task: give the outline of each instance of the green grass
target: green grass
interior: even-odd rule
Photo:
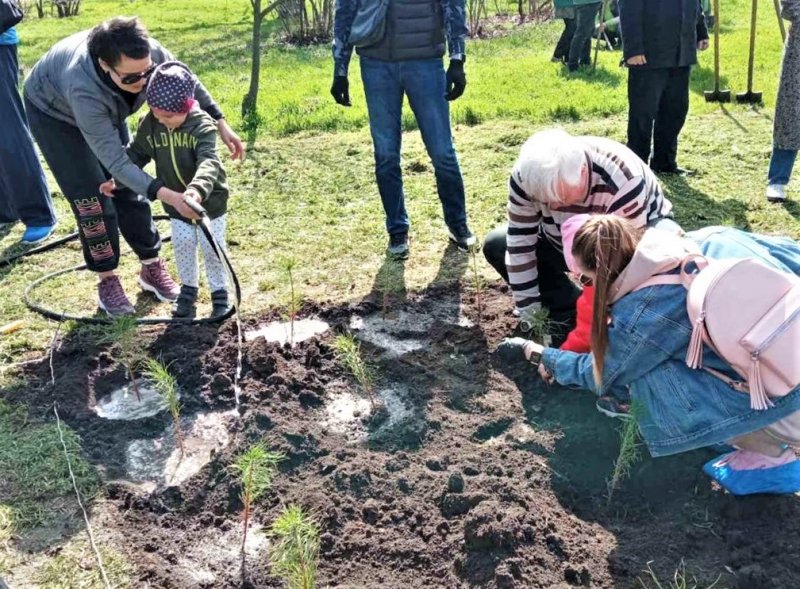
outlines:
[[[72,519],[77,514],[77,506],[56,424],[29,424],[24,408],[14,407],[0,400],[0,510],[0,550],[4,543],[16,535],[36,526],[61,524]],[[91,498],[97,493],[99,481],[95,469],[81,457],[80,442],[74,431],[64,427],[64,436],[78,488],[84,498]]]
[[[469,41],[467,65],[468,89],[464,97],[453,104],[453,118],[457,123],[472,124],[498,119],[523,120],[534,123],[556,120],[569,122],[623,113],[626,109],[625,72],[618,67],[620,52],[601,52],[597,74],[568,75],[561,66],[548,62],[561,28],[560,22],[541,26],[524,26],[510,35],[486,41]],[[139,14],[155,37],[198,73],[234,124],[239,124],[240,107],[249,79],[250,8],[246,0],[187,0],[179,3],[162,0],[109,1],[99,0],[84,3],[80,16],[74,19],[28,19],[21,27],[23,64],[29,68],[54,41],[117,14]],[[357,61],[351,65],[351,90],[354,106],[348,109],[336,106],[329,94],[332,69],[329,44],[301,48],[285,45],[268,34],[279,29],[274,21],[266,21],[259,108],[267,133],[284,134],[305,130],[334,131],[358,129],[366,125],[367,118]],[[731,0],[723,5],[722,69],[725,83],[739,92],[745,87],[749,24],[749,1]],[[766,106],[773,106],[781,43],[775,15],[771,3],[761,3],[755,85],[765,92]],[[712,50],[705,52],[693,79],[692,106],[695,113],[714,111],[718,107],[704,103],[701,91],[711,87]],[[403,119],[406,129],[416,128],[409,111]]]
[[[45,561],[43,565],[34,573],[35,586],[40,589],[106,589],[94,554],[87,541],[76,541],[68,544],[52,558]],[[106,546],[99,547],[105,570],[112,587],[119,588],[125,588],[132,587],[131,578],[133,571],[132,567],[121,554]]]

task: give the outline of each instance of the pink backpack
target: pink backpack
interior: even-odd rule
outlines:
[[[637,289],[658,284],[683,284],[687,289],[687,311],[694,328],[685,362],[692,368],[702,368],[703,343],[707,345],[745,380],[739,383],[710,368],[704,368],[736,389],[750,394],[752,409],[763,410],[773,405],[769,397],[783,397],[800,385],[800,277],[773,268],[754,258],[720,260],[710,260],[698,255],[691,255],[682,262],[679,275],[659,275],[643,283]],[[699,270],[690,274],[686,269],[688,262],[694,262]]]

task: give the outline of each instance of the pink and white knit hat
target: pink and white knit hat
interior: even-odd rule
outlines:
[[[575,235],[582,225],[590,219],[592,215],[584,214],[579,214],[568,218],[561,226],[562,241],[564,257],[568,268],[570,272],[577,275],[580,271],[576,264],[572,251]]]
[[[177,61],[170,61],[159,65],[152,74],[146,92],[146,99],[149,106],[173,113],[188,113],[195,104],[194,94],[197,83],[197,78],[186,65]]]

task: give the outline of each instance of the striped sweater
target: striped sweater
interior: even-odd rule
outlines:
[[[616,214],[628,218],[638,227],[643,227],[652,221],[668,216],[672,208],[671,202],[665,198],[657,178],[647,165],[624,145],[609,139],[587,136],[579,138],[584,143],[592,165],[589,194],[584,202],[556,207],[534,200],[526,189],[524,184],[526,161],[518,160],[513,169],[509,183],[507,250],[505,261],[516,306],[522,312],[539,308],[541,304],[538,280],[537,245],[541,236],[548,240],[558,251],[562,251],[561,224],[575,214]]]

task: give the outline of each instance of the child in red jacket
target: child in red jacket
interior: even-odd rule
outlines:
[[[572,252],[573,241],[576,232],[590,217],[590,215],[582,214],[571,217],[564,222],[561,227],[564,258],[569,271],[580,279],[584,290],[576,302],[576,327],[569,333],[565,341],[559,349],[580,353],[590,353],[591,332],[593,308],[594,288],[590,282],[583,281],[579,270],[576,266]]]

